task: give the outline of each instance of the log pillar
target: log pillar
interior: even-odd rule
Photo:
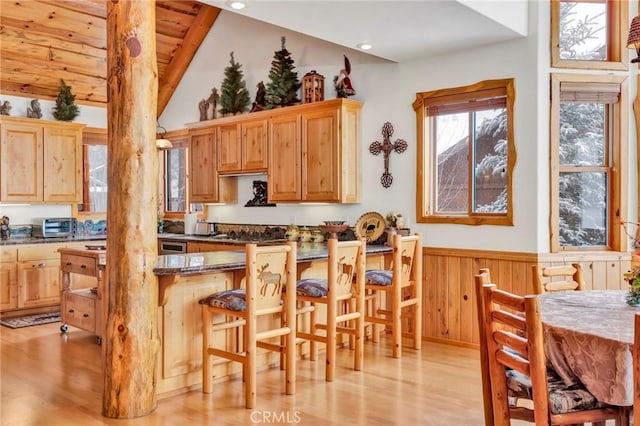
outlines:
[[[158,281],[152,270],[157,258],[157,186],[158,162],[155,139],[158,82],[156,52],[155,13],[156,0],[111,0],[107,4],[108,161],[107,258],[109,299],[108,318],[103,340],[104,374],[103,415],[110,418],[134,418],[150,414],[156,407],[156,371],[159,342],[157,327]]]

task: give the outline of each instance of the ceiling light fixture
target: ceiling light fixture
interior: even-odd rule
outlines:
[[[227,1],[228,6],[235,10],[240,10],[246,7],[246,3],[243,1],[236,0],[232,1]]]
[[[627,47],[630,48],[635,49],[638,57],[631,60],[632,63],[640,62],[640,15],[633,18],[630,26],[627,43]]]
[[[373,45],[369,43],[365,42],[363,42],[358,44],[357,43],[357,47],[362,50],[367,51],[373,48]]]
[[[156,145],[157,149],[164,150],[169,149],[173,147],[173,145],[171,141],[165,138],[166,133],[166,129],[158,124],[157,125],[157,130],[156,128],[157,133],[160,137],[156,139]]]

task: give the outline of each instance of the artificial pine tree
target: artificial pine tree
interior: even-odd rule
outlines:
[[[58,120],[65,121],[72,121],[79,113],[79,109],[75,102],[75,95],[71,91],[71,86],[66,85],[65,81],[61,79],[61,87],[56,101],[56,105],[53,112],[53,116]]]
[[[294,62],[289,52],[285,47],[285,37],[282,37],[282,46],[281,50],[275,52],[269,75],[270,82],[266,85],[266,93],[265,98],[266,102],[265,109],[270,109],[283,106],[289,106],[301,102],[297,97],[297,92],[301,85],[294,67]]]
[[[249,92],[246,88],[246,84],[243,78],[243,73],[241,69],[242,65],[234,61],[234,53],[230,52],[230,66],[225,68],[225,77],[221,87],[221,93],[219,101],[221,106],[220,112],[223,114],[235,114],[245,112],[250,102]]]

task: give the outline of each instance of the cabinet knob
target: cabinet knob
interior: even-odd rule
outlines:
[[[69,309],[68,313],[69,312],[70,313],[74,313],[74,309]]]
[[[83,314],[84,319],[85,318],[88,318],[90,316],[88,315],[90,314],[87,313]]]
[[[39,268],[43,268],[46,267],[46,263],[42,262],[44,263],[39,263],[38,266]]]
[[[66,262],[65,266],[66,265],[67,266],[71,266],[72,264],[72,262]]]
[[[87,266],[83,264],[81,265],[80,266],[81,269],[86,269],[87,267]]]

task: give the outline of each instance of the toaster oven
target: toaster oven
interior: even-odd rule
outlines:
[[[75,235],[77,227],[77,218],[63,217],[65,218],[46,218],[36,219],[32,229],[32,237],[38,238],[71,237]]]

